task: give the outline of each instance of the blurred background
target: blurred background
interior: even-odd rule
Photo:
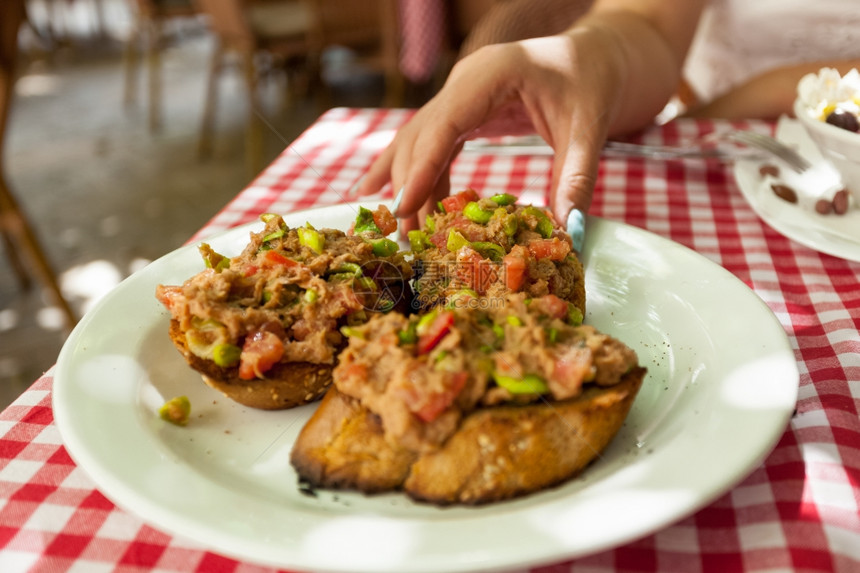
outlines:
[[[0,253],[0,408],[4,407],[55,363],[68,331],[68,314],[80,317],[119,282],[149,262],[181,246],[329,107],[419,107],[438,89],[471,31],[502,0],[377,0],[0,0],[3,74],[0,78],[0,205],[4,247]]]

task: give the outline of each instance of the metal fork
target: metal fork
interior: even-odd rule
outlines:
[[[813,164],[792,148],[786,145],[774,138],[757,132],[740,130],[731,131],[715,134],[715,137],[732,141],[750,147],[762,150],[781,160],[798,173],[804,173],[812,168]]]

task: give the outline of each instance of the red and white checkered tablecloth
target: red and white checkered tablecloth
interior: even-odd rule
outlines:
[[[753,571],[860,572],[860,355],[860,265],[810,250],[778,234],[758,219],[737,190],[729,166],[703,161],[656,161],[608,159],[603,162],[592,213],[646,229],[686,245],[734,273],[769,305],[787,332],[797,357],[801,376],[797,411],[772,453],[746,479],[707,507],[663,530],[627,545],[572,561],[535,568],[534,572],[748,572]],[[110,503],[66,454],[51,411],[52,372],[48,372],[0,415],[0,571],[89,572],[93,571],[234,572],[270,571],[264,567],[238,562],[152,527]],[[340,202],[409,113],[404,111],[335,109],[327,113],[198,233],[197,238],[252,220],[263,211],[283,212]],[[542,201],[549,185],[549,158],[473,155],[460,157],[452,175],[454,188],[472,186],[487,193],[525,191],[528,200]],[[682,120],[648,132],[642,137],[650,143],[671,144],[715,129],[713,122]],[[746,128],[773,129],[771,123],[746,123]]]

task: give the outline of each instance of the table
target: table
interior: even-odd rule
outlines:
[[[661,531],[630,544],[573,561],[534,568],[533,573],[636,571],[702,572],[779,571],[860,571],[860,336],[860,264],[821,254],[788,240],[760,221],[743,199],[734,182],[730,166],[708,161],[663,161],[613,158],[603,160],[592,213],[640,227],[688,246],[734,273],[766,302],[786,330],[796,354],[801,375],[797,411],[772,453],[741,483],[698,512]],[[102,495],[65,451],[51,411],[52,370],[47,372],[0,415],[0,571],[270,571],[250,563],[241,563],[154,528],[118,508]],[[264,211],[284,212],[340,202],[410,113],[404,110],[331,109],[193,237],[192,241],[254,219]],[[523,191],[525,200],[544,201],[549,183],[549,157],[464,155],[453,165],[452,188],[472,186],[487,193]],[[672,144],[710,132],[721,124],[702,120],[679,120],[643,133],[642,142]],[[735,126],[770,131],[773,123],[736,121]]]

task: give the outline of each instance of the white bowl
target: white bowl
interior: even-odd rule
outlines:
[[[854,197],[855,203],[860,204],[860,133],[855,133],[832,125],[820,120],[815,117],[810,109],[798,99],[794,101],[794,114],[805,128],[810,137],[816,144],[824,157],[830,161],[841,174],[846,187]]]

